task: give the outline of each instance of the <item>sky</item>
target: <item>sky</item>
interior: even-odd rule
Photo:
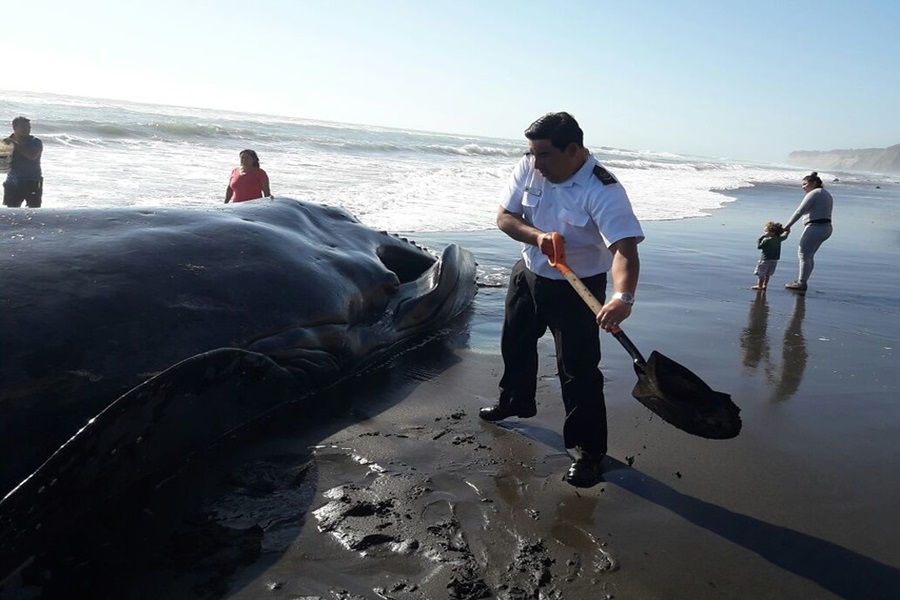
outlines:
[[[881,148],[900,143],[900,3],[896,0],[753,0],[616,0],[253,0],[30,0],[2,8],[4,60],[2,88],[219,109],[520,140],[527,125],[546,112],[565,110],[573,114],[584,128],[587,145],[781,163],[792,150]]]

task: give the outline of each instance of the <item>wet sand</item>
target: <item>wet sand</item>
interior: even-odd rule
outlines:
[[[835,236],[821,249],[809,292],[801,296],[782,288],[796,273],[796,231],[787,243],[771,289],[764,296],[752,291],[756,235],[765,220],[789,214],[794,204],[752,192],[705,220],[648,224],[638,310],[626,329],[645,354],[654,348],[694,370],[716,389],[730,393],[742,409],[743,433],[735,440],[713,441],[692,437],[662,422],[629,396],[635,379],[626,355],[608,335],[603,340],[610,428],[606,483],[589,490],[575,490],[560,479],[568,464],[559,433],[562,418],[551,343],[544,343],[538,417],[495,425],[480,422],[476,410],[493,399],[502,366],[495,353],[456,349],[446,358],[401,365],[353,420],[317,442],[318,485],[311,511],[291,549],[243,575],[234,588],[233,598],[255,598],[268,585],[276,588],[268,597],[511,598],[894,598],[900,589],[900,496],[896,353],[900,329],[900,279],[889,262],[900,246],[895,215],[851,198],[846,191]],[[861,231],[872,244],[859,244]]]
[[[542,340],[538,416],[494,425],[478,420],[478,409],[493,402],[502,367],[493,339],[502,288],[484,288],[459,331],[398,357],[390,367],[363,377],[335,393],[333,416],[269,423],[250,451],[243,446],[225,474],[212,475],[196,525],[149,560],[157,567],[119,579],[108,573],[119,598],[343,599],[604,598],[629,599],[715,598],[894,599],[900,589],[900,463],[897,346],[900,336],[900,278],[893,263],[900,249],[898,208],[885,209],[880,197],[898,190],[880,190],[878,198],[866,198],[863,190],[831,190],[843,202],[835,236],[822,247],[808,293],[800,296],[781,287],[796,276],[796,231],[785,244],[781,263],[766,294],[754,292],[755,239],[766,219],[784,220],[800,198],[794,189],[781,195],[751,191],[707,219],[647,223],[637,309],[625,329],[645,355],[655,349],[687,366],[715,389],[729,393],[742,410],[743,432],[735,440],[713,441],[690,436],[662,422],[629,395],[636,379],[627,355],[608,334],[603,339],[610,440],[604,484],[578,491],[560,479],[569,464],[559,433],[563,417],[551,340]],[[461,235],[463,245],[475,245],[482,234]]]
[[[605,484],[579,491],[560,480],[569,463],[559,434],[562,415],[551,344],[544,339],[538,417],[491,426],[477,419],[478,407],[492,402],[502,366],[495,352],[462,347],[399,363],[350,418],[316,441],[317,488],[302,528],[289,549],[245,571],[235,583],[230,598],[254,598],[271,588],[268,597],[453,598],[893,598],[900,589],[900,492],[896,366],[900,281],[889,263],[900,245],[895,218],[861,199],[853,208],[844,205],[835,236],[821,249],[809,293],[800,296],[781,287],[795,276],[797,232],[787,243],[771,289],[763,295],[752,291],[756,237],[763,221],[789,214],[794,203],[752,192],[706,219],[648,224],[639,306],[626,331],[646,354],[653,348],[691,368],[714,388],[731,394],[742,410],[744,432],[735,440],[711,441],[689,436],[656,418],[629,396],[635,379],[626,355],[609,336],[603,339],[611,444]],[[482,290],[481,305],[491,296],[503,290]],[[862,248],[859,232],[875,243]],[[474,330],[483,327],[476,307]]]

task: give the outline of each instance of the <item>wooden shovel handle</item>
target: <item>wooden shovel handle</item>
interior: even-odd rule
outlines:
[[[562,236],[555,232],[550,235],[553,242],[554,256],[548,257],[549,263],[562,273],[582,299],[588,305],[595,315],[599,313],[603,305],[590,291],[565,262]],[[645,359],[637,348],[617,324],[609,332],[616,338],[629,354],[637,365],[642,368],[646,365]]]

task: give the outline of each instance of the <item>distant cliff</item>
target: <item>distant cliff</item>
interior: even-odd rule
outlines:
[[[804,167],[820,171],[827,170],[860,171],[878,173],[900,174],[900,143],[887,148],[837,150],[823,151],[797,151],[791,152],[787,159],[788,164]]]

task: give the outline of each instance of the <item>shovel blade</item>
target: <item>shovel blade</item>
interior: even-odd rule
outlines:
[[[740,409],[732,401],[730,395],[713,390],[695,374],[675,361],[653,350],[643,369],[635,364],[638,381],[632,393],[637,400],[668,423],[690,434],[710,439],[729,439],[737,436],[741,429]]]

